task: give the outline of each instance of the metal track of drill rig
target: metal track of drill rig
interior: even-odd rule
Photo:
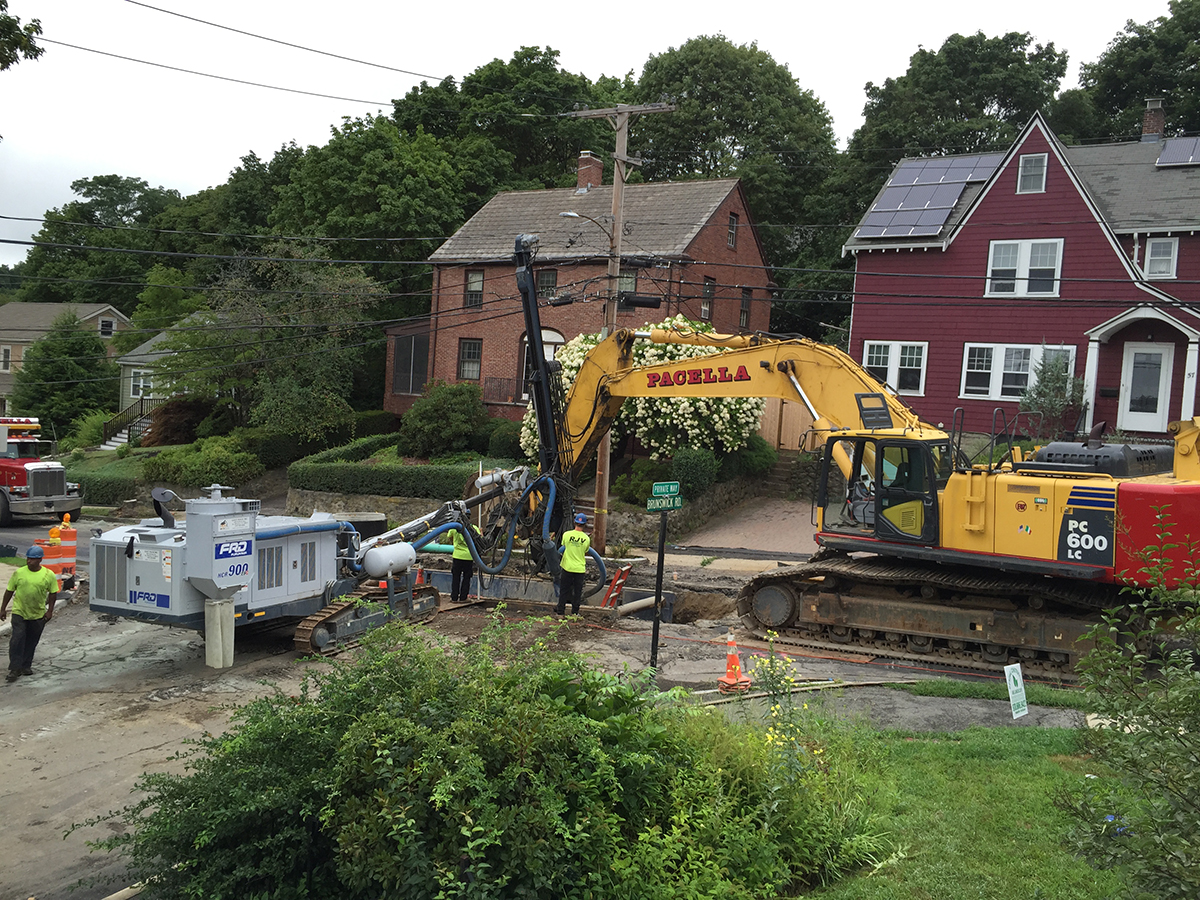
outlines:
[[[1066,681],[1075,680],[1075,664],[1091,645],[1081,638],[1097,622],[1096,610],[1119,604],[1115,586],[1000,573],[990,574],[896,561],[883,557],[853,558],[832,554],[800,565],[782,568],[755,576],[741,591],[736,606],[744,625],[756,636],[805,647],[993,671],[1018,661],[1028,673]]]
[[[395,610],[388,610],[386,592],[378,589],[359,590],[350,595],[351,599],[335,602],[302,620],[295,630],[294,645],[299,654],[331,656],[354,645],[358,635],[369,629],[396,619],[404,620],[419,619],[437,611],[441,595],[435,587],[427,584],[413,587],[412,610],[406,608],[407,592],[397,592],[396,599],[400,603]]]

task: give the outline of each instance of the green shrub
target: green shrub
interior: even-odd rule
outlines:
[[[525,456],[520,444],[520,439],[522,428],[522,423],[517,421],[501,420],[493,431],[489,440],[487,451],[490,456],[515,460],[524,460]]]
[[[507,420],[500,418],[493,418],[489,417],[472,432],[469,448],[481,454],[487,454],[492,434]]]
[[[147,898],[162,897],[460,897],[591,898],[595,900],[654,900],[665,897],[769,898],[795,893],[872,860],[880,845],[880,829],[857,744],[831,731],[807,738],[791,732],[780,746],[715,710],[686,710],[654,690],[652,677],[614,677],[591,668],[579,657],[553,653],[524,626],[501,626],[497,617],[474,642],[438,644],[422,631],[390,626],[365,636],[356,659],[309,671],[297,697],[278,693],[242,707],[227,733],[197,737],[183,771],[146,774],[137,783],[140,800],[88,823],[107,830],[95,849],[122,854],[132,880],[145,881]]]
[[[655,482],[669,480],[671,473],[671,464],[663,462],[657,462],[643,457],[635,460],[629,473],[618,476],[611,485],[610,493],[631,504],[644,507],[652,491],[652,486]]]
[[[673,479],[680,483],[680,491],[685,499],[691,500],[701,495],[715,483],[719,469],[719,464],[713,451],[707,448],[684,448],[677,452],[672,461],[671,470]]]
[[[143,446],[174,446],[191,443],[197,439],[197,428],[213,412],[214,404],[212,400],[187,397],[181,397],[168,400],[156,407],[151,414],[151,428],[143,441]]]
[[[68,481],[80,483],[87,504],[97,506],[115,506],[122,503],[126,500],[138,497],[139,489],[135,476],[127,473],[115,474],[104,471],[107,467],[86,472],[75,471],[68,465],[66,469],[66,477]]]
[[[230,401],[217,403],[212,410],[202,421],[198,423],[195,430],[196,438],[201,439],[217,436],[227,436],[237,427],[241,424],[238,406]]]
[[[364,437],[379,434],[390,434],[396,432],[399,426],[399,418],[393,413],[386,410],[367,410],[354,413],[354,437]]]
[[[189,446],[168,449],[142,462],[143,476],[149,482],[163,482],[190,487],[200,487],[215,483],[237,487],[263,474],[265,470],[258,458],[242,449],[238,440],[230,437],[215,437],[201,440]]]
[[[129,442],[121,444],[116,448],[116,454],[119,459],[124,459],[128,457],[134,448]]]
[[[402,417],[398,437],[398,451],[401,456],[428,458],[440,453],[471,448],[473,437],[489,418],[482,403],[480,386],[468,383],[448,384],[436,380],[426,386],[425,393]]]
[[[751,435],[746,446],[725,455],[721,460],[718,480],[727,481],[739,477],[752,477],[762,475],[771,470],[778,458],[778,452],[760,435],[756,433]]]
[[[60,443],[61,448],[65,451],[88,447],[96,447],[103,443],[103,427],[113,415],[105,410],[92,410],[77,418],[72,423],[68,434]]]

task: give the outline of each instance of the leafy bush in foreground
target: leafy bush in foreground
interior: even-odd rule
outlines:
[[[717,712],[685,707],[649,690],[649,680],[605,676],[573,656],[549,652],[546,640],[500,624],[497,617],[475,644],[431,646],[423,629],[392,627],[369,634],[359,659],[310,674],[297,698],[278,694],[242,707],[227,734],[199,739],[189,755],[188,774],[149,774],[139,781],[145,799],[90,823],[130,829],[93,846],[123,852],[136,878],[151,878],[146,897],[369,898],[506,897],[644,900],[683,897],[775,897],[866,861],[877,846],[869,814],[845,815],[844,801],[855,792],[853,761],[810,741],[801,760]]]
[[[167,483],[191,487],[200,487],[216,483],[237,487],[263,474],[264,467],[257,457],[245,451],[235,438],[215,437],[200,440],[189,446],[167,449],[143,462],[143,475],[146,481]]]
[[[1059,798],[1059,804],[1076,819],[1071,844],[1098,867],[1121,870],[1129,880],[1133,896],[1153,900],[1183,900],[1200,896],[1200,669],[1197,665],[1200,636],[1200,578],[1196,544],[1172,542],[1172,532],[1177,526],[1164,509],[1156,509],[1157,544],[1142,551],[1143,573],[1149,576],[1150,590],[1133,594],[1130,607],[1107,612],[1089,635],[1097,644],[1079,664],[1081,682],[1095,712],[1109,724],[1085,731],[1085,742],[1102,776],[1085,779],[1074,792]],[[1184,549],[1182,572],[1171,572],[1173,551]],[[1180,580],[1184,586],[1168,590],[1165,585]]]

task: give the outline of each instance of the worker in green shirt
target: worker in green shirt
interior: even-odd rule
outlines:
[[[32,675],[32,660],[45,625],[51,620],[57,597],[58,583],[54,573],[42,565],[44,553],[41,547],[33,546],[26,551],[26,566],[15,571],[8,582],[0,607],[0,622],[6,618],[11,600],[13,608],[13,619],[9,650],[9,669],[6,680],[10,683],[23,675]]]
[[[561,542],[562,550],[560,584],[560,591],[556,612],[560,615],[564,615],[566,603],[570,602],[573,614],[579,613],[586,576],[586,555],[590,547],[590,537],[582,529],[587,523],[587,516],[581,513],[574,516],[576,527],[562,535]]]
[[[466,603],[470,590],[470,585],[474,570],[473,562],[468,544],[460,526],[452,532],[453,549],[452,554],[451,583],[451,603]],[[478,537],[482,536],[479,528],[473,524],[469,526]]]

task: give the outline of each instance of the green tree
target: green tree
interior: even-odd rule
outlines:
[[[32,60],[41,56],[44,50],[36,44],[36,38],[42,34],[40,20],[34,19],[22,27],[20,18],[7,14],[8,0],[0,0],[0,72],[17,64],[21,59]]]
[[[112,345],[119,354],[128,353],[155,335],[189,315],[206,306],[203,295],[189,292],[185,289],[191,286],[188,276],[176,269],[159,264],[153,267],[146,275],[148,285],[138,296],[138,306],[131,318],[131,327],[116,334],[112,340]]]
[[[602,108],[631,98],[632,82],[603,76],[594,84],[584,76],[567,72],[558,65],[559,52],[547,47],[521,47],[508,62],[496,58],[463,78],[461,88],[452,77],[432,86],[424,82],[395,103],[393,118],[400,129],[413,134],[419,128],[439,139],[453,158],[464,186],[464,206],[469,215],[500,190],[572,186],[580,149],[611,150],[614,139],[610,128],[602,120],[564,117],[557,114],[577,108]]]
[[[638,99],[647,102],[669,100],[676,104],[675,112],[641,117],[630,138],[631,151],[646,158],[642,171],[648,181],[739,177],[743,182],[750,211],[759,227],[769,262],[777,265],[789,258],[806,238],[803,226],[820,213],[805,202],[837,160],[830,114],[812,92],[801,88],[788,70],[755,44],[735,45],[720,35],[699,37],[649,58],[636,85]]]
[[[161,347],[172,352],[158,363],[157,371],[174,392],[197,397],[217,398],[233,425],[262,424],[282,433],[315,439],[353,419],[348,399],[365,344],[378,340],[378,327],[362,311],[376,308],[384,294],[358,266],[328,264],[324,249],[277,243],[264,246],[265,260],[245,260],[233,263],[210,294],[209,305],[175,327]]]
[[[86,413],[99,409],[115,411],[119,395],[119,367],[108,359],[105,345],[94,329],[85,329],[72,309],[67,308],[54,322],[45,336],[31,345],[24,353],[21,368],[14,374],[13,404],[17,413],[39,417],[46,426],[52,426],[65,435],[72,423]]]
[[[1102,117],[1095,132],[1080,137],[1139,135],[1146,98],[1163,97],[1168,133],[1196,133],[1200,128],[1200,0],[1169,0],[1170,15],[1154,19],[1144,24],[1129,21],[1096,61],[1081,65],[1081,85],[1088,93]]]
[[[451,158],[435,138],[419,129],[411,134],[400,130],[387,118],[370,116],[346,121],[323,147],[309,147],[291,170],[289,183],[280,188],[278,202],[270,216],[271,227],[288,234],[337,239],[327,244],[335,258],[363,260],[371,275],[410,291],[428,288],[428,273],[405,263],[421,262],[462,223],[461,184]]]
[[[141,282],[154,264],[154,257],[136,251],[156,249],[155,233],[148,229],[155,217],[182,200],[178,192],[164,187],[151,188],[146,181],[112,174],[77,180],[70,186],[82,199],[46,213],[44,224],[34,239],[47,245],[31,247],[21,270],[26,279],[22,289],[22,300],[42,302],[110,303],[128,315],[135,309]]]

